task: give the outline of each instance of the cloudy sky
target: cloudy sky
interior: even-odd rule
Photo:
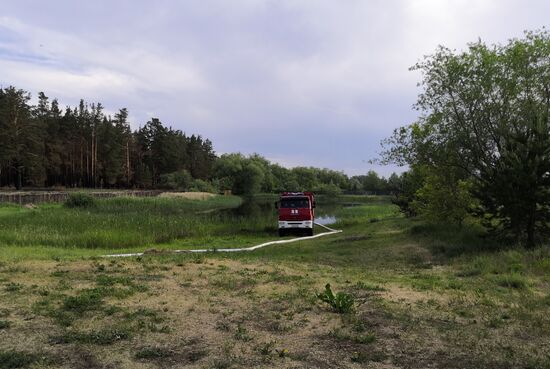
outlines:
[[[151,117],[158,117],[166,125],[210,138],[217,152],[259,153],[285,166],[309,165],[342,170],[349,174],[362,174],[373,168],[386,176],[396,168],[372,166],[367,161],[376,156],[381,139],[391,134],[393,128],[413,122],[417,114],[411,107],[418,93],[419,75],[407,69],[424,55],[432,53],[439,44],[458,49],[479,38],[489,43],[504,42],[511,37],[520,37],[524,30],[540,29],[549,22],[550,2],[542,0],[258,0],[139,1],[135,0],[59,1],[2,0],[0,15],[0,85],[12,85],[33,92],[44,91],[49,97],[57,97],[62,105],[75,105],[81,97],[90,102],[100,101],[111,113],[122,107],[129,108],[133,127],[137,128]]]

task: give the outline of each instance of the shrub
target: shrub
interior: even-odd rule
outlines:
[[[8,292],[16,292],[21,290],[22,289],[22,285],[18,283],[11,282],[6,285],[5,290]]]
[[[27,367],[34,363],[39,362],[46,364],[50,361],[47,357],[42,357],[36,354],[22,351],[0,351],[0,369],[4,369],[21,368]]]
[[[135,357],[138,359],[151,359],[166,358],[168,357],[173,356],[174,352],[171,350],[166,348],[160,347],[143,347],[136,352]]]
[[[89,194],[83,193],[74,193],[69,195],[69,196],[65,202],[64,205],[69,208],[85,208],[92,207],[96,205],[96,199]]]
[[[349,294],[344,292],[337,292],[335,296],[333,292],[332,292],[330,284],[326,284],[324,292],[317,294],[317,298],[322,301],[328,304],[337,312],[342,314],[345,313],[349,313],[353,311],[355,302],[353,296]]]
[[[340,195],[342,192],[341,188],[332,182],[328,184],[320,184],[315,187],[314,190],[317,193],[326,195],[335,196]]]
[[[67,311],[71,311],[82,314],[86,311],[94,310],[100,307],[102,303],[102,292],[98,289],[89,289],[87,290],[83,290],[79,295],[66,297],[63,302],[63,309]]]
[[[524,277],[516,273],[511,274],[498,275],[494,277],[496,284],[502,287],[508,288],[519,289],[527,289],[529,285],[528,280]]]
[[[200,179],[194,179],[189,189],[190,191],[195,192],[203,192],[216,193],[219,191],[218,190],[214,184]]]
[[[163,188],[182,191],[187,191],[191,185],[193,181],[193,179],[191,175],[188,171],[183,169],[183,170],[161,175],[160,180],[159,187]]]

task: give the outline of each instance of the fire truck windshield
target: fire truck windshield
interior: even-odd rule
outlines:
[[[309,199],[306,197],[302,198],[282,198],[280,202],[280,208],[309,208]]]

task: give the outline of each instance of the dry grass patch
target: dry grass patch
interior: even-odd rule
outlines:
[[[219,196],[218,195],[210,193],[204,192],[164,192],[159,195],[160,197],[169,198],[183,198],[191,200],[199,200],[203,201],[215,197]]]

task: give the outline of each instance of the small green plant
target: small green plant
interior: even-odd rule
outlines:
[[[63,310],[70,311],[81,314],[86,311],[99,309],[103,302],[102,300],[103,296],[99,289],[88,289],[81,291],[79,295],[66,297],[63,302]]]
[[[16,292],[22,289],[22,285],[18,283],[15,283],[11,282],[6,285],[5,290],[8,292]]]
[[[274,351],[275,341],[268,341],[270,342],[262,343],[256,347],[257,351],[262,355],[266,356],[270,356],[272,355]]]
[[[143,347],[136,352],[135,357],[138,359],[145,359],[143,360],[149,359],[166,358],[172,356],[173,356],[173,351],[169,349],[161,347]]]
[[[61,336],[54,337],[49,341],[56,343],[64,344],[69,343],[76,343],[100,345],[109,345],[118,341],[130,339],[132,333],[126,328],[116,328],[114,329],[108,329],[86,332],[70,331]]]
[[[243,327],[239,324],[235,333],[235,338],[242,341],[247,342],[252,340],[252,338],[248,332],[246,328]]]
[[[85,208],[94,207],[96,204],[96,199],[92,196],[88,194],[79,192],[80,193],[76,193],[70,194],[64,204],[67,208]]]
[[[289,351],[285,348],[281,348],[283,349],[276,349],[276,351],[279,357],[284,358],[289,356]]]
[[[216,329],[227,332],[230,330],[230,326],[228,322],[224,320],[220,320],[216,322]]]
[[[386,289],[376,284],[368,283],[362,281],[358,281],[355,286],[357,289],[361,289],[366,291],[377,292],[381,292],[386,291]]]
[[[19,368],[27,367],[31,364],[36,362],[41,359],[36,354],[19,351],[0,351],[0,369],[4,369]]]
[[[352,312],[354,309],[355,301],[352,295],[344,292],[339,292],[335,295],[332,290],[330,284],[326,284],[325,291],[316,295],[318,299],[328,304],[337,312],[341,314],[348,313]]]
[[[352,362],[357,363],[367,363],[369,360],[368,356],[365,353],[361,352],[354,352],[350,358]]]
[[[357,336],[353,338],[353,341],[360,344],[368,344],[373,343],[376,339],[376,335],[373,333],[368,333],[366,334],[362,334]]]
[[[516,289],[527,289],[529,285],[528,280],[524,277],[516,273],[511,274],[505,274],[494,277],[496,284],[502,287]]]
[[[8,321],[4,320],[0,320],[0,330],[9,328],[11,325],[12,324]]]

